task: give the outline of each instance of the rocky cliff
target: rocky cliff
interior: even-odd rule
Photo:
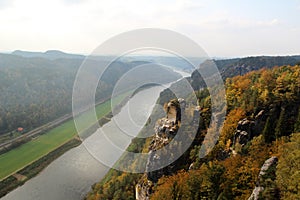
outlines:
[[[159,119],[156,123],[154,130],[155,131],[155,135],[152,140],[149,147],[149,155],[146,167],[146,171],[136,186],[136,199],[141,200],[148,200],[151,193],[154,185],[158,180],[158,179],[164,175],[172,174],[173,165],[171,164],[163,168],[157,170],[153,170],[158,166],[165,162],[168,162],[168,158],[170,156],[163,153],[159,153],[156,151],[169,144],[172,139],[176,134],[180,126],[180,121],[181,111],[184,110],[185,105],[185,101],[182,99],[173,99],[164,106],[166,114],[164,118]]]
[[[253,119],[245,118],[239,121],[238,124],[238,125],[234,134],[233,142],[233,146],[235,149],[236,145],[239,145],[243,146],[255,136],[259,135],[261,133],[265,123],[266,119],[265,111],[263,110],[261,110]]]
[[[256,186],[253,191],[251,195],[248,199],[249,200],[258,200],[260,195],[264,190],[264,188],[261,183],[264,181],[265,177],[268,173],[268,171],[272,166],[276,166],[277,164],[278,158],[275,156],[270,157],[272,158],[267,159],[261,168],[260,173],[259,171],[258,179],[256,185]]]

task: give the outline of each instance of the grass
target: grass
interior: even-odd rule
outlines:
[[[0,198],[19,186],[22,185],[28,180],[36,175],[46,167],[54,160],[63,154],[70,149],[75,147],[81,144],[81,141],[78,140],[74,138],[70,140],[63,145],[39,159],[33,162],[32,164],[28,165],[21,170],[17,172],[21,177],[22,175],[22,179],[18,179],[15,177],[11,175],[4,179],[0,181]]]
[[[8,152],[0,155],[0,180],[1,180],[16,172],[35,161],[51,152],[67,142],[74,138],[77,134],[73,119],[71,119],[54,128],[42,135]],[[98,119],[102,118],[111,111],[111,101],[109,100],[105,102],[96,106],[96,111]],[[88,127],[92,125],[93,121],[91,117],[92,111],[89,111],[79,116],[81,119],[81,123],[84,123],[84,127],[88,128]],[[119,103],[129,94],[125,93],[114,98],[113,101],[114,105]]]

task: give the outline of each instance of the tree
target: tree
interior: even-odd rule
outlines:
[[[265,142],[268,143],[272,142],[274,140],[273,127],[272,129],[271,119],[272,118],[268,117],[264,128],[263,131],[263,137]]]
[[[295,133],[300,132],[300,108],[299,106],[298,116],[296,121],[294,125],[294,131]]]
[[[275,132],[276,139],[277,139],[283,135],[285,135],[285,133],[287,129],[286,130],[285,114],[285,109],[283,106],[281,109],[279,118],[276,125]]]
[[[280,154],[278,163],[277,167],[276,176],[277,177],[276,182],[280,190],[281,195],[282,199],[299,199],[300,193],[300,181],[299,183],[300,177],[300,133],[296,133],[298,134],[293,134],[290,140],[291,141],[280,146],[279,151]]]
[[[167,177],[163,177],[159,179],[155,192],[151,197],[151,199],[158,200],[172,199],[177,200],[185,199],[189,199],[190,195],[191,195],[187,185],[189,176],[187,172],[183,171],[179,171],[177,174]]]
[[[235,129],[236,130],[239,120],[240,120],[246,116],[245,112],[243,109],[239,108],[235,109],[233,109],[226,117],[226,119],[221,132],[220,138],[220,142],[224,144],[226,144],[228,140],[233,138],[234,134]]]

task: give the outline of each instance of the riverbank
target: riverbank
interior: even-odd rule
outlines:
[[[151,87],[141,91],[134,95],[130,99],[122,108],[117,115],[115,111],[112,120],[110,116],[103,118],[102,122],[111,119],[108,123],[106,123],[91,136],[87,138],[86,142],[75,148],[71,149],[52,162],[36,176],[21,186],[10,192],[0,199],[7,200],[15,200],[20,199],[24,200],[41,199],[47,200],[60,199],[83,199],[87,193],[91,190],[91,185],[99,181],[108,172],[109,168],[100,162],[95,158],[95,154],[91,154],[89,150],[91,145],[96,145],[100,140],[94,140],[92,136],[98,135],[100,130],[105,130],[109,137],[114,140],[125,134],[120,132],[121,130],[114,128],[117,126],[116,121],[123,122],[127,124],[131,127],[130,123],[144,124],[148,118],[156,101],[160,92],[167,86],[162,86],[160,87]],[[129,131],[135,135],[140,131]],[[108,159],[115,159],[114,154]],[[104,154],[109,152],[99,150]],[[106,149],[104,144],[103,148],[100,144],[101,149]],[[132,140],[129,138],[128,143]],[[129,108],[131,112],[127,112]]]
[[[16,188],[22,185],[27,181],[39,173],[53,161],[62,155],[69,150],[80,145],[82,140],[75,133],[71,138],[64,143],[59,146],[55,148],[45,155],[33,161],[27,165],[22,168],[17,170],[6,177],[0,181],[0,198]],[[110,109],[111,100],[107,100],[109,101],[104,102],[96,107],[96,112],[98,120],[97,124],[89,124],[87,129],[83,130],[81,134],[90,134],[94,132],[98,126],[98,122],[102,126],[109,121],[112,116],[111,107]],[[122,106],[130,99],[129,92],[117,96],[113,101],[114,106],[115,104],[114,110],[117,114],[121,110]],[[66,130],[70,130],[70,123],[73,123],[73,119],[66,122],[58,127],[63,127],[59,132],[67,133]],[[76,132],[74,123],[71,130],[74,130]],[[83,118],[89,114],[81,114]],[[57,131],[55,127],[50,133]],[[25,150],[27,149],[25,145]],[[22,149],[19,151],[23,151]]]
[[[4,179],[12,174],[16,173],[16,172],[35,161],[46,155],[57,148],[58,148],[68,141],[75,137],[77,133],[73,119],[71,119],[37,137],[32,139],[26,143],[20,146],[5,153],[0,155],[0,180]],[[97,106],[96,105],[96,110],[97,118],[100,119],[108,115],[111,111],[111,101],[109,100]],[[93,111],[88,111],[87,113],[83,113],[80,117],[84,123],[84,127],[88,129],[95,124],[93,120],[88,117],[92,115],[89,113]],[[125,98],[129,94],[125,93],[116,97],[113,101],[115,105],[120,104]],[[87,130],[78,130],[80,132]]]
[[[1,181],[0,182],[0,197],[4,196],[11,191],[20,186],[30,179],[35,176],[51,163],[53,161],[69,150],[80,145],[82,143],[81,142],[78,138],[74,138],[64,144],[58,148],[34,162],[13,174]]]
[[[73,118],[73,115],[74,114],[70,113],[65,115],[54,120],[34,129],[24,133],[19,133],[19,136],[12,138],[7,136],[11,133],[8,133],[0,136],[0,155],[20,146],[26,143],[31,140],[31,139],[39,136],[56,127]],[[99,100],[96,104],[96,106],[100,105],[110,100],[110,98],[106,98],[106,99]]]

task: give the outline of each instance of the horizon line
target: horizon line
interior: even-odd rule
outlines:
[[[257,57],[271,57],[290,56],[300,56],[300,53],[291,54],[289,53],[284,53],[282,54],[251,54],[247,55],[227,56],[209,56],[209,55],[206,57],[213,59],[233,59],[238,58]],[[13,52],[19,51],[23,52],[34,53],[42,53],[42,54],[46,53],[50,51],[56,51],[67,54],[71,54],[76,55],[88,57],[89,56],[108,56],[106,57],[114,56],[116,55],[111,54],[101,55],[97,55],[89,54],[74,52],[70,52],[57,49],[51,49],[44,51],[39,51],[25,50],[15,49],[17,50],[7,51],[0,51],[0,53],[5,54],[10,54],[14,55]],[[149,54],[137,54],[133,53],[128,56],[140,56],[159,57],[178,57],[174,55],[169,55]],[[194,56],[188,56],[192,58],[197,58]]]

